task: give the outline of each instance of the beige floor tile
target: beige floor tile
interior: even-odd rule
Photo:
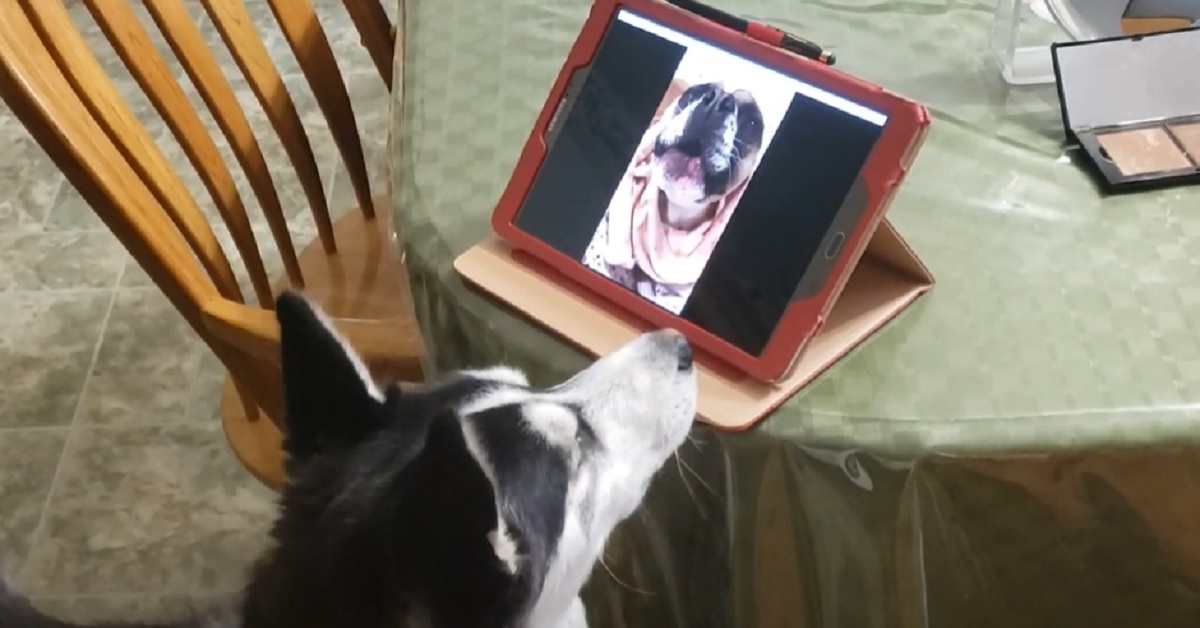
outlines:
[[[46,515],[45,525],[35,542],[25,570],[25,589],[33,596],[132,594],[188,595],[198,591],[235,590],[251,560],[265,547],[265,532],[274,514],[273,496],[240,467],[229,450],[219,426],[182,424],[169,426],[139,426],[116,428],[79,428],[72,435]]]
[[[124,267],[126,254],[114,236],[106,230],[97,231],[0,233],[0,292],[17,290],[26,291],[90,288],[111,288],[115,286]]]
[[[189,596],[164,596],[152,595],[126,595],[59,597],[38,598],[31,600],[36,608],[61,621],[95,624],[101,622],[168,622],[189,616],[197,610],[198,603]]]
[[[112,289],[65,292],[18,292],[5,295],[0,301],[0,396],[0,428],[64,426],[72,422],[100,338],[105,318],[112,300]]]
[[[0,571],[11,576],[17,575],[29,551],[33,535],[41,518],[54,474],[62,454],[66,436],[65,429],[50,430],[0,430],[0,513],[4,513],[0,520]]]
[[[84,424],[159,423],[184,419],[189,392],[204,348],[194,332],[165,296],[155,288],[120,289],[115,298],[103,340],[80,407],[78,422]]]
[[[3,157],[0,161],[0,189],[3,193],[0,197],[0,232],[23,231],[40,231],[50,208],[64,180],[56,166],[47,158],[42,150],[26,132],[17,119],[5,108],[0,108],[0,146],[4,146]]]

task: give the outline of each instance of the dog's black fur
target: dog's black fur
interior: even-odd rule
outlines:
[[[278,301],[288,427],[287,443],[289,482],[281,497],[281,512],[273,530],[273,548],[255,565],[239,609],[231,609],[226,617],[200,618],[171,626],[224,626],[250,628],[394,628],[408,625],[415,613],[427,625],[502,628],[512,625],[540,590],[545,560],[527,560],[515,575],[504,567],[488,538],[499,520],[492,485],[465,445],[463,425],[448,402],[476,393],[488,383],[467,377],[452,378],[426,389],[402,390],[396,384],[382,389],[382,401],[370,395],[345,350],[301,297],[287,294]],[[529,503],[517,511],[547,514],[510,525],[522,556],[550,556],[561,529],[520,534],[531,526],[562,527],[565,484],[545,479],[566,477],[546,467],[567,464],[560,453],[530,441],[496,449],[515,452],[511,459],[494,459],[494,469],[531,488],[514,494]],[[66,624],[40,614],[13,592],[0,586],[0,628],[68,628]],[[519,409],[500,407],[480,423],[493,425],[519,420]],[[483,429],[486,438],[511,438],[515,430]]]

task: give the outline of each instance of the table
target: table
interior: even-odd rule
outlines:
[[[725,8],[807,35],[836,50],[840,68],[927,104],[934,117],[933,132],[891,211],[891,220],[937,276],[938,286],[906,314],[748,434],[728,435],[698,427],[678,466],[669,465],[655,482],[644,508],[617,532],[586,593],[592,626],[719,627],[1061,627],[1194,626],[1200,615],[1200,267],[1200,190],[1191,187],[1105,199],[1060,148],[1062,134],[1053,87],[1006,90],[985,60],[992,5],[984,1],[882,0],[724,0]],[[588,10],[588,0],[478,0],[457,3],[402,0],[404,23],[398,45],[404,75],[394,94],[391,147],[396,223],[433,372],[503,361],[528,370],[536,383],[554,384],[585,365],[586,357],[460,283],[451,261],[489,232],[488,217],[552,81]]]

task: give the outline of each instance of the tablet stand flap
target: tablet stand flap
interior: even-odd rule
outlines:
[[[932,276],[887,220],[883,220],[830,311],[829,316],[817,336],[811,340],[789,373],[781,381],[766,383],[742,376],[702,355],[697,360],[700,390],[697,418],[717,428],[732,431],[747,430],[885,325],[933,285]],[[572,284],[544,264],[520,254],[498,238],[491,237],[471,248],[454,261],[454,269],[468,282],[497,297],[591,355],[606,355],[645,331],[631,318]]]

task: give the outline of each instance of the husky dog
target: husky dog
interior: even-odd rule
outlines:
[[[238,603],[223,611],[162,625],[167,628],[575,628],[587,625],[579,594],[614,527],[637,508],[653,475],[683,442],[695,415],[697,388],[690,347],[679,333],[664,330],[643,335],[560,385],[545,390],[531,387],[522,372],[503,367],[455,373],[425,386],[378,385],[320,311],[290,292],[278,300],[287,431],[285,446],[289,481],[283,490],[271,548],[260,558]],[[40,613],[18,595],[0,586],[0,628],[71,628]]]

